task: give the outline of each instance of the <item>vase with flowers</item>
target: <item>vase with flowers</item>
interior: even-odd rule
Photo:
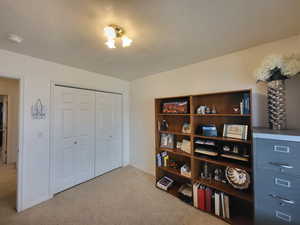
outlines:
[[[268,107],[268,112],[269,122],[270,128],[278,130],[286,128],[286,111],[285,84],[285,80],[292,78],[300,73],[300,54],[294,54],[290,55],[271,55],[266,57],[263,61],[260,67],[255,71],[255,75],[257,82],[267,82]]]

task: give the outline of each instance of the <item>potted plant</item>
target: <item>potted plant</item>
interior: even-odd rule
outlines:
[[[279,130],[286,128],[286,114],[285,91],[285,80],[294,77],[300,73],[300,54],[294,54],[290,55],[271,55],[266,57],[263,61],[260,67],[255,71],[255,75],[257,82],[263,82],[267,83],[268,89],[267,93],[268,97],[268,104],[269,122],[270,128]]]

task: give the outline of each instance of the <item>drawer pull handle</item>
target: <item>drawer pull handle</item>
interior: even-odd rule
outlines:
[[[287,204],[295,204],[295,201],[287,199],[277,195],[272,194],[268,195],[273,198],[281,201]]]
[[[287,146],[279,146],[275,145],[274,147],[274,151],[276,152],[285,153],[290,153],[290,148]]]
[[[288,169],[292,169],[293,167],[293,166],[286,164],[275,162],[269,162],[270,165],[271,163],[271,165],[283,168]]]

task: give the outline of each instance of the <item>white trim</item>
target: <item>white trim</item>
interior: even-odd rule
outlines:
[[[50,135],[49,143],[50,147],[50,156],[49,154],[50,159],[49,166],[50,166],[49,170],[50,174],[49,191],[49,199],[53,197],[55,193],[54,188],[54,160],[53,160],[55,157],[54,152],[55,152],[53,148],[54,148],[54,113],[55,115],[54,108],[54,96],[55,86],[58,85],[73,88],[85,89],[88,90],[108,93],[121,95],[122,97],[122,128],[122,141],[121,139],[122,147],[122,168],[126,164],[124,151],[125,151],[124,144],[124,130],[123,132],[125,119],[124,116],[124,92],[117,92],[113,90],[107,89],[101,89],[93,87],[89,87],[76,84],[69,83],[61,81],[53,81],[52,79],[51,83],[50,92],[50,107],[49,111],[50,117],[49,119]]]
[[[20,75],[2,75],[5,73],[0,73],[0,77],[2,78],[6,78],[19,80],[19,132],[19,137],[18,144],[19,146],[17,154],[17,160],[16,164],[17,172],[17,191],[16,206],[16,210],[19,212],[23,210],[24,210],[23,201],[23,188],[24,190],[23,182],[24,172],[23,174],[24,169],[23,167],[24,153],[23,149],[24,137],[24,77]]]
[[[274,134],[258,133],[253,133],[253,137],[256,138],[269,139],[280,140],[289,141],[300,142],[300,136],[288,135],[280,135]]]

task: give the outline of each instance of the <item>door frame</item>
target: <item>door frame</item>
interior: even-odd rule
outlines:
[[[49,114],[50,118],[49,117],[50,125],[50,175],[49,190],[49,194],[52,198],[55,194],[54,189],[54,161],[55,157],[54,152],[54,146],[55,118],[55,100],[54,96],[55,92],[55,86],[63,86],[61,87],[80,89],[92,91],[97,92],[102,92],[106,93],[117,94],[122,96],[122,107],[121,105],[122,113],[121,111],[122,118],[121,137],[122,135],[121,141],[122,163],[121,167],[124,167],[125,164],[124,159],[125,161],[124,152],[124,130],[123,132],[124,126],[124,114],[123,110],[124,98],[124,94],[120,92],[116,92],[114,91],[85,86],[77,84],[60,81],[53,81],[52,79],[51,83],[50,92],[50,110]],[[94,141],[94,146],[96,146],[96,137]],[[94,150],[95,152],[95,147]]]
[[[24,137],[24,77],[21,75],[17,75],[13,74],[9,75],[5,75],[5,73],[0,73],[0,77],[3,78],[14,79],[19,81],[19,104],[18,115],[19,119],[18,124],[19,125],[18,130],[19,137],[18,140],[18,149],[16,163],[17,176],[17,180],[16,207],[17,212],[19,212],[23,210],[23,187],[24,189],[23,183],[24,185],[23,178],[24,174],[23,173],[24,169],[23,167],[24,153],[23,149]]]
[[[3,161],[2,163],[7,164],[8,162],[8,154],[7,150],[8,144],[7,146],[8,132],[8,104],[9,106],[8,99],[9,99],[7,94],[4,95],[0,93],[0,94],[3,98],[2,115],[2,136],[1,154],[0,158],[1,157]],[[5,123],[5,127],[4,125]],[[4,145],[4,149],[3,147]],[[3,157],[4,155],[4,159]]]

